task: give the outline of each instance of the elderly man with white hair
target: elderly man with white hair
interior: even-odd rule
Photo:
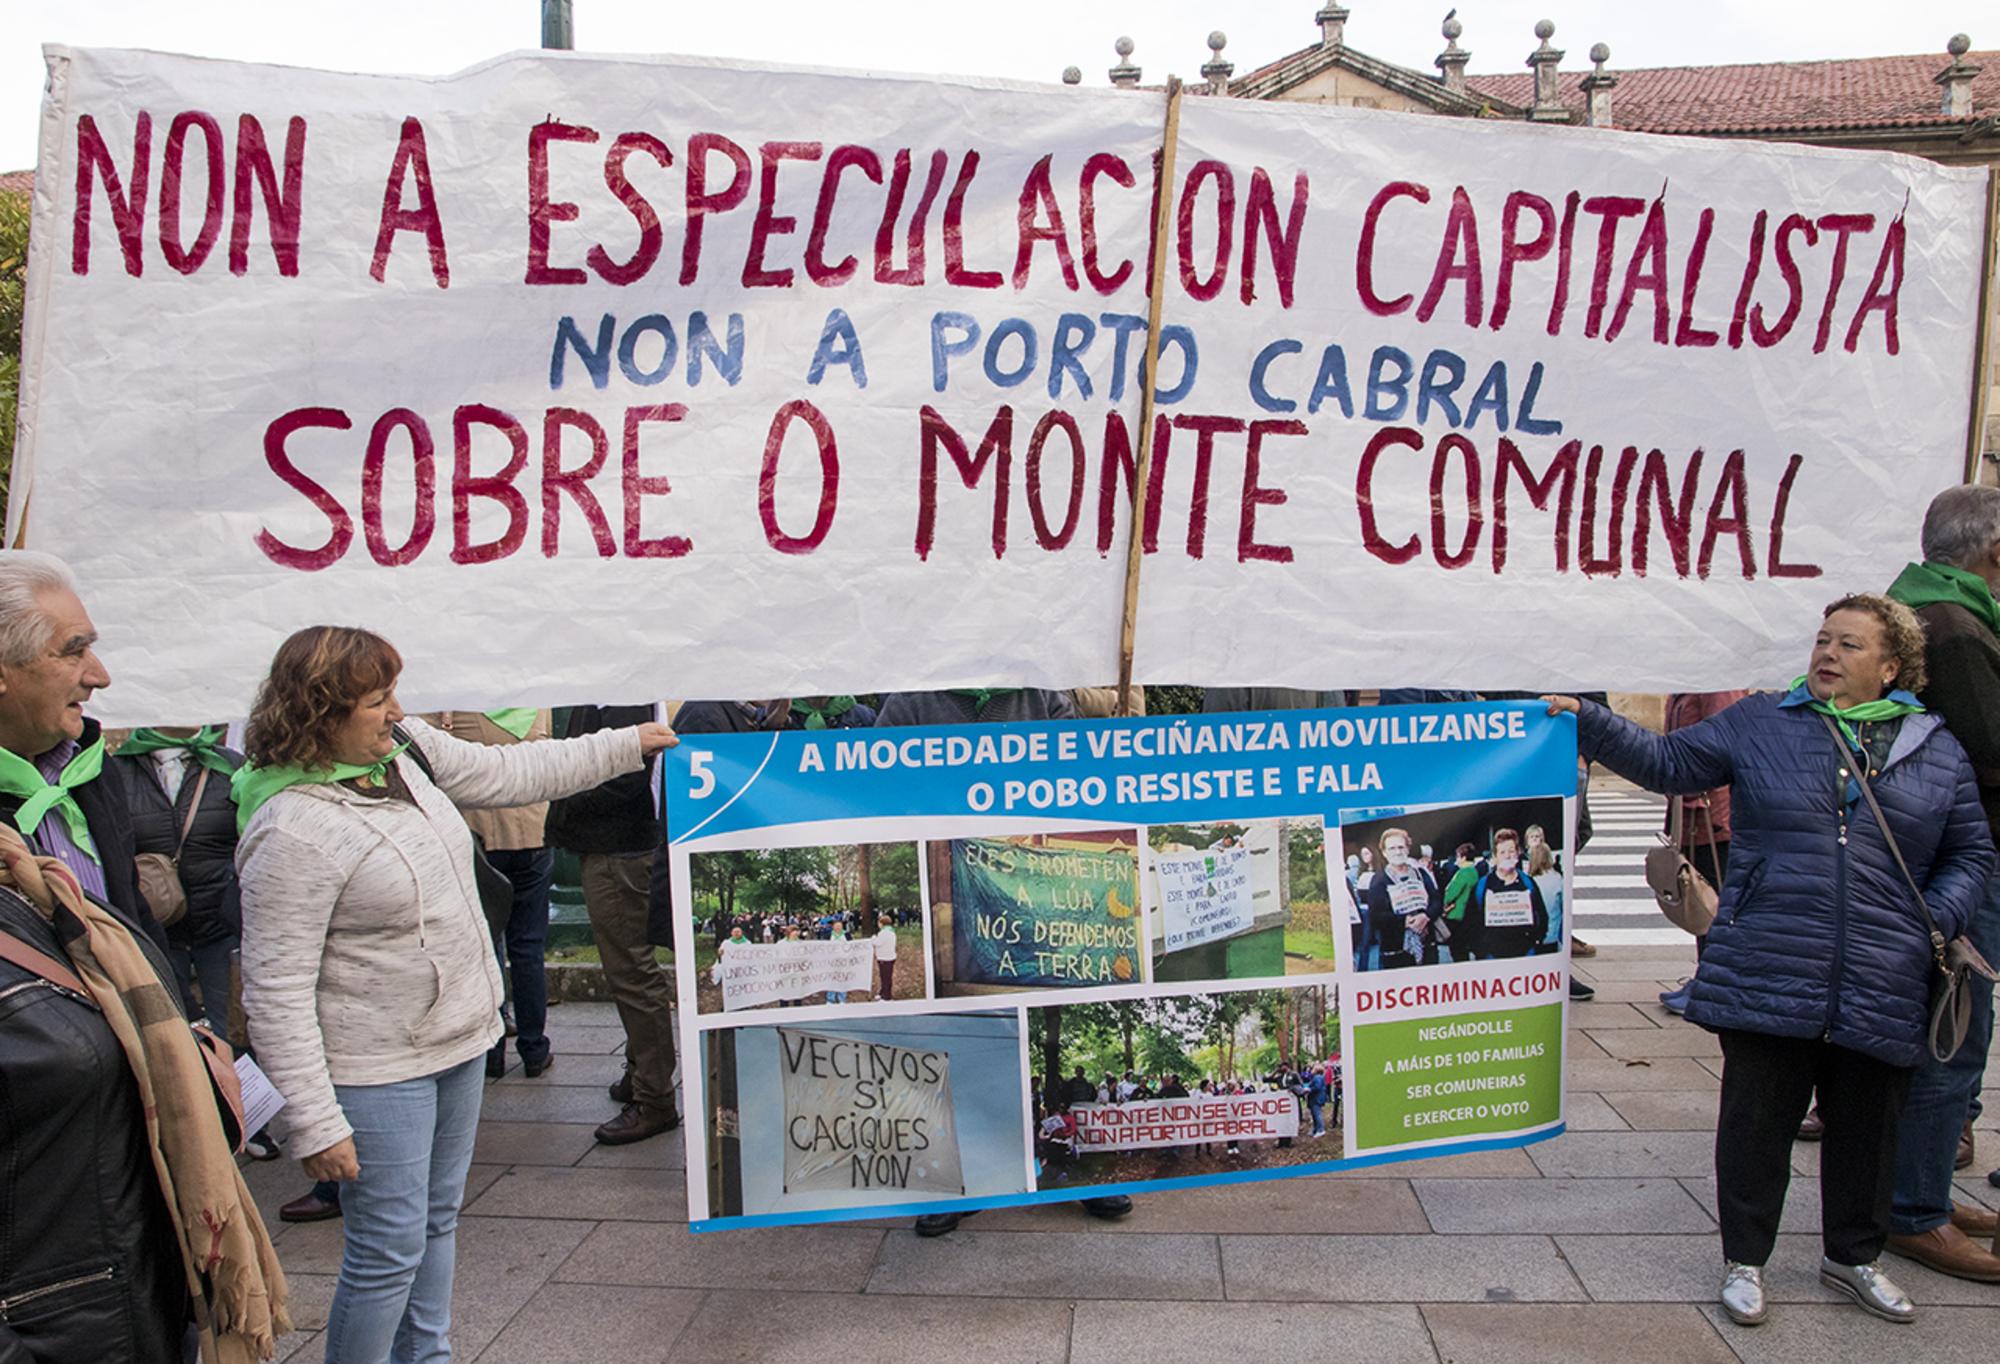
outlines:
[[[1923,562],[1907,565],[1888,594],[1914,610],[1925,629],[1928,682],[1919,699],[1945,722],[1970,758],[1990,832],[2000,840],[2000,599],[2000,488],[1970,485],[1949,488],[1931,501],[1921,531]],[[1971,1125],[1980,1112],[1979,1097],[1994,1021],[1990,993],[1976,988],[1972,1031],[1949,1063],[1928,1062],[1914,1073],[1899,1124],[1888,1249],[1948,1275],[1983,1282],[2000,1282],[2000,1260],[1985,1247],[1996,1231],[1994,1212],[1952,1199],[1953,1167],[1972,1164]],[[1968,932],[1987,959],[2000,962],[2000,873],[1995,873],[1969,926]]]
[[[93,649],[98,636],[69,567],[56,556],[30,551],[0,551],[0,816],[11,820],[33,847],[66,863],[89,894],[107,903],[165,948],[164,936],[139,893],[130,813],[116,788],[98,780],[106,759],[100,726],[83,709],[94,692],[110,685],[110,676]]]

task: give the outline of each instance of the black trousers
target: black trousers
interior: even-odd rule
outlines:
[[[1894,1178],[1897,1127],[1911,1072],[1818,1039],[1795,1039],[1737,1030],[1719,1031],[1724,1063],[1715,1160],[1724,1255],[1730,1261],[1759,1266],[1769,1261],[1791,1173],[1790,1160],[1797,1131],[1816,1093],[1825,1130],[1821,1151],[1822,1236],[1825,1255],[1840,1265],[1870,1264],[1880,1255],[1887,1233]]]

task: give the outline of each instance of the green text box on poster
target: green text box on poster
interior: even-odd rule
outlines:
[[[1562,1010],[1560,1003],[1515,1010],[1357,1025],[1352,1058],[1358,1145],[1362,1150],[1539,1126],[1560,1118]]]

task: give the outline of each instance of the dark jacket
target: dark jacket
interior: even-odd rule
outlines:
[[[1061,720],[1077,718],[1074,706],[1067,692],[1038,689],[1021,689],[993,696],[982,709],[973,698],[948,691],[902,692],[885,695],[876,719],[877,726],[895,726]]]
[[[1700,1025],[1800,1038],[1818,1037],[1902,1068],[1922,1063],[1931,965],[1928,932],[1865,801],[1847,802],[1843,757],[1815,711],[1759,694],[1694,727],[1659,737],[1586,701],[1578,719],[1581,752],[1649,790],[1678,795],[1732,785],[1732,846],[1718,910],[1692,989],[1686,1016]],[[1946,937],[1964,931],[1996,859],[1969,760],[1937,715],[1907,715],[1873,786],[1893,833]]]
[[[1549,915],[1542,891],[1529,876],[1517,868],[1513,882],[1502,883],[1495,872],[1477,878],[1462,921],[1463,929],[1453,933],[1454,960],[1466,959],[1461,953],[1482,959],[1524,957],[1546,936],[1549,926]],[[1487,920],[1490,896],[1495,892],[1524,891],[1529,895],[1530,924],[1492,926]],[[1461,930],[1465,938],[1463,943],[1458,939]]]
[[[1926,630],[1926,657],[1929,685],[1920,697],[1926,706],[1943,718],[1971,761],[1991,834],[2000,842],[2000,640],[1968,609],[1953,603],[1934,603],[1916,611]]]
[[[576,853],[646,853],[655,849],[664,841],[651,789],[651,764],[642,770],[623,774],[588,790],[551,803],[545,833],[549,845]],[[656,717],[653,705],[631,706],[578,706],[571,711],[563,735],[568,738],[650,722]]]
[[[150,937],[163,950],[168,940],[138,891],[133,827],[123,791],[101,777],[75,789],[73,795],[86,820],[105,879],[105,898]],[[0,792],[0,817],[10,821],[22,802],[19,798]],[[97,721],[86,717],[80,743],[87,747],[101,735]]]
[[[677,735],[754,732],[762,727],[758,719],[737,702],[687,701],[675,713],[673,726]],[[654,945],[675,947],[674,920],[671,900],[670,857],[667,845],[663,840],[656,849],[649,873],[648,896],[647,940]],[[856,710],[867,710],[857,705]]]
[[[9,962],[0,959],[0,1362],[7,1364],[152,1364],[178,1360],[190,1306],[173,1227],[153,1171],[139,1091],[117,1040],[95,1005],[63,993]],[[0,889],[0,929],[63,964],[67,961],[53,928],[11,889]],[[156,950],[148,950],[156,971],[166,978],[167,966]]]
[[[1386,870],[1377,870],[1366,892],[1366,911],[1373,940],[1381,948],[1381,963],[1384,968],[1436,962],[1436,929],[1428,925],[1423,935],[1423,950],[1420,955],[1405,952],[1405,915],[1399,914],[1393,902],[1389,875]],[[1418,912],[1426,914],[1434,926],[1442,913],[1442,893],[1434,876],[1420,868],[1412,868],[1426,896],[1426,907]]]
[[[99,781],[118,788],[130,814],[135,852],[171,855],[181,847],[180,878],[188,900],[186,916],[165,931],[169,942],[181,947],[235,940],[241,933],[240,900],[234,862],[237,841],[236,808],[230,795],[229,774],[212,771],[202,789],[201,809],[195,814],[183,847],[180,836],[202,769],[191,757],[177,798],[170,804],[150,756],[112,757]],[[241,755],[223,749],[231,761],[241,764]]]

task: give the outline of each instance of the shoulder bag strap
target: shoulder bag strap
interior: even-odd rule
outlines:
[[[1842,738],[1831,719],[1822,712],[1819,717],[1830,737],[1851,769],[1868,806],[1899,869],[1923,913],[1939,965],[1943,967],[1946,942],[1910,869],[1876,799],[1866,773],[1865,754],[1859,760]]]
[[[399,725],[392,728],[392,736],[400,743],[407,745],[403,753],[410,757],[426,778],[436,785],[436,774],[427,756],[410,732]]]
[[[0,929],[0,959],[4,959],[26,971],[87,1001],[93,999],[82,981],[67,967],[4,929]]]
[[[199,773],[187,812],[182,822],[173,859],[177,865],[200,807],[211,772],[207,766],[203,765],[199,767]]]

